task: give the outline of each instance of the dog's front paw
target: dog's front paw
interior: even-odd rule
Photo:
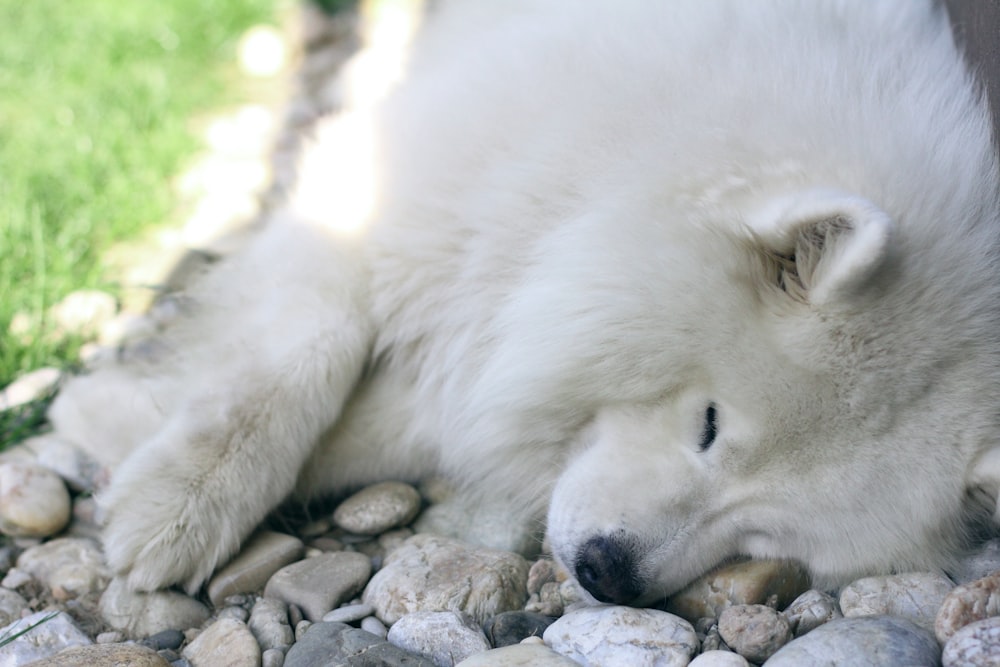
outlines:
[[[190,594],[195,593],[214,570],[237,551],[241,536],[240,531],[228,521],[223,507],[185,484],[163,479],[143,480],[117,479],[101,501],[106,513],[103,541],[107,563],[133,590],[151,591],[179,584]]]

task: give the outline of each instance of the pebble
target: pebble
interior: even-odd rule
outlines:
[[[129,591],[123,579],[114,578],[101,597],[99,607],[102,618],[112,628],[123,632],[132,637],[147,637],[163,630],[198,627],[209,617],[210,613],[207,607],[193,598],[174,591],[161,591],[146,593]]]
[[[250,614],[246,609],[240,606],[227,606],[217,611],[216,618],[230,618],[238,620],[242,622],[247,622],[249,618]]]
[[[868,577],[854,581],[840,591],[839,605],[845,618],[884,614],[905,618],[934,632],[936,616],[944,600],[955,586],[945,575],[927,572],[915,572],[895,575]]]
[[[939,665],[940,648],[932,633],[924,628],[906,619],[890,616],[871,616],[836,619],[789,643],[768,660],[767,667],[801,667],[805,665],[862,665],[866,667],[899,667],[903,665]]]
[[[0,625],[4,626],[20,618],[22,614],[28,607],[28,602],[25,598],[15,591],[5,587],[0,589]]]
[[[234,594],[255,592],[260,590],[276,572],[283,567],[299,560],[303,554],[303,542],[297,538],[286,534],[270,531],[261,531],[245,544],[238,555],[216,573],[212,578],[208,586],[208,595],[213,605],[220,606],[227,597]]]
[[[388,633],[388,629],[377,617],[369,616],[362,620],[360,625],[361,629],[379,637],[385,639]]]
[[[26,439],[21,445],[32,454],[35,462],[57,474],[72,490],[79,492],[93,492],[107,483],[109,475],[108,470],[78,447],[60,437],[53,432]]]
[[[546,557],[535,561],[531,566],[529,570],[526,587],[527,592],[531,595],[540,593],[544,584],[551,583],[557,583],[554,562]]]
[[[369,665],[383,667],[436,667],[432,661],[395,646],[383,639],[345,624],[320,622],[311,625],[301,638],[289,650],[285,656],[284,667],[317,667],[323,665]]]
[[[750,663],[741,655],[729,651],[721,650],[708,650],[695,657],[689,664],[689,667],[750,667]]]
[[[220,619],[208,626],[180,654],[191,663],[192,667],[250,667],[261,664],[261,649],[250,630],[244,623],[231,619]]]
[[[943,667],[993,667],[1000,662],[1000,617],[995,616],[969,624],[955,632],[945,645],[942,656]]]
[[[92,540],[84,538],[57,538],[25,550],[17,560],[17,568],[29,574],[53,591],[61,591],[63,599],[76,597],[103,590],[112,576],[105,565],[102,553],[98,545]]]
[[[406,614],[418,611],[454,611],[469,614],[479,625],[502,611],[521,610],[526,599],[527,561],[517,554],[474,546],[453,539],[427,534],[419,534],[410,538],[387,557],[381,570],[375,574],[364,591],[363,601],[374,606],[379,619],[390,626]]]
[[[183,633],[177,630],[169,629],[154,634],[141,641],[140,643],[156,651],[164,649],[178,649],[185,640]]]
[[[562,656],[542,644],[517,644],[475,654],[458,663],[457,667],[578,667],[579,663]]]
[[[249,628],[263,650],[275,648],[286,648],[295,642],[295,634],[289,623],[287,606],[282,600],[266,597],[262,597],[254,604],[248,624]]]
[[[777,608],[783,608],[809,588],[809,576],[801,566],[794,562],[761,560],[740,562],[725,566],[709,573],[694,582],[668,600],[666,610],[692,622],[705,617],[717,618],[723,609],[736,604],[763,604],[773,597],[777,600]]]
[[[371,573],[371,562],[365,555],[351,552],[336,552],[321,554],[286,566],[278,571],[268,580],[264,592],[265,597],[273,597],[300,607],[306,618],[314,622],[319,620],[329,611],[355,595],[364,587]]]
[[[322,621],[327,622],[353,623],[375,614],[375,608],[369,604],[359,603],[357,604],[350,604],[342,606],[329,612],[322,617]]]
[[[566,605],[566,600],[563,594],[563,585],[555,581],[550,581],[543,583],[537,593],[531,593],[528,601],[525,606],[525,610],[534,612],[550,616],[561,616],[564,612]]]
[[[759,605],[735,605],[725,609],[721,612],[718,623],[719,634],[730,648],[751,662],[762,663],[792,639],[792,632],[788,619],[771,607]]]
[[[0,411],[11,409],[26,404],[44,397],[55,388],[62,378],[62,372],[58,368],[44,367],[19,376],[16,380],[5,387],[0,393]]]
[[[338,506],[333,515],[334,522],[342,529],[358,535],[375,535],[407,524],[414,519],[420,509],[421,503],[420,495],[414,487],[400,482],[384,482],[369,486],[349,497]]]
[[[124,642],[126,638],[125,638],[124,634],[118,631],[109,631],[107,632],[102,632],[95,637],[95,643],[100,644],[112,644]]]
[[[793,633],[797,637],[805,634],[822,624],[834,619],[843,617],[836,599],[827,593],[812,589],[797,597],[784,611],[790,623]]]
[[[263,650],[261,657],[261,667],[282,667],[285,660],[285,654],[282,650],[275,648]]]
[[[68,523],[71,513],[70,497],[65,485],[58,475],[35,463],[7,462],[0,464],[0,532],[16,537],[48,537],[61,531]]]
[[[20,619],[0,629],[0,637],[7,637],[22,631],[35,625],[30,631],[7,644],[0,647],[0,667],[19,667],[32,661],[48,658],[67,648],[92,645],[92,641],[76,624],[68,614],[60,612],[47,619],[53,612],[49,610],[43,610]]]
[[[484,630],[491,644],[497,648],[520,643],[525,638],[533,636],[541,637],[545,629],[554,622],[555,618],[541,614],[525,611],[511,611],[499,614],[488,621],[484,626]]]
[[[956,587],[946,596],[937,613],[934,625],[935,634],[939,642],[944,644],[960,629],[969,624],[989,617],[1000,616],[1000,571],[985,577]]]
[[[53,656],[31,663],[30,667],[123,667],[170,667],[170,663],[150,648],[136,644],[95,644],[95,645],[75,647],[63,650]]]
[[[441,667],[451,667],[467,657],[488,650],[492,648],[481,628],[467,615],[449,611],[425,611],[408,614],[399,619],[389,630],[387,638],[390,643],[406,650],[423,656]]]
[[[569,612],[547,628],[543,637],[546,644],[561,655],[584,664],[630,665],[636,667],[654,667],[686,666],[700,646],[692,624],[679,617],[663,611],[616,606],[598,606],[584,608]]]

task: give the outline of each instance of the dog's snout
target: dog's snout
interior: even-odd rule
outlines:
[[[576,577],[580,584],[598,601],[619,604],[625,604],[637,598],[642,591],[637,574],[636,555],[629,539],[625,535],[596,536],[584,543],[578,551],[574,566]]]

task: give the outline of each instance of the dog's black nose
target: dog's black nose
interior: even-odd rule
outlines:
[[[577,554],[574,567],[579,582],[597,601],[619,604],[626,604],[639,596],[642,591],[636,569],[634,549],[629,539],[623,535],[601,536],[592,538],[582,545]]]

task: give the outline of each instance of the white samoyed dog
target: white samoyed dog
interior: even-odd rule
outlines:
[[[51,412],[59,433],[118,466],[105,496],[107,561],[134,589],[197,588],[283,500],[340,494],[377,480],[445,476],[456,485],[454,532],[478,542],[519,550],[544,522],[553,554],[596,600],[652,604],[719,563],[737,556],[798,559],[822,585],[874,572],[950,567],[975,524],[994,513],[1000,481],[1000,181],[985,97],[966,69],[943,10],[931,0],[507,1],[437,5],[418,36],[394,89],[378,103],[361,103],[324,123],[303,160],[297,188],[243,251],[223,262],[192,289],[194,309],[165,339],[170,352],[154,366],[110,368],[72,382]]]

